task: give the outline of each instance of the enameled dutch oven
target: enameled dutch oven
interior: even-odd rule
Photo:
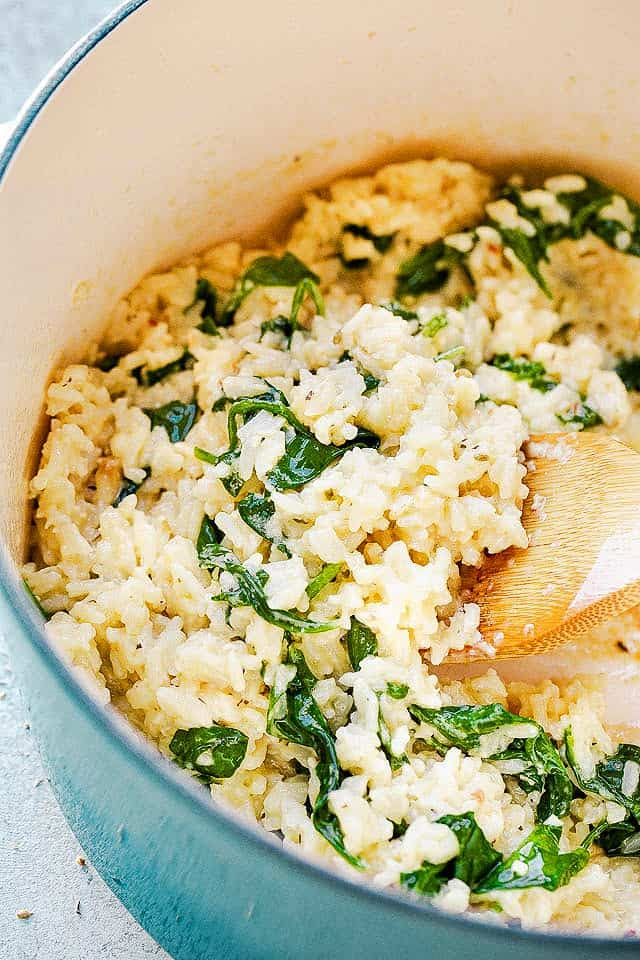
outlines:
[[[519,162],[603,174],[619,186],[640,196],[640,100],[638,63],[640,20],[635,0],[551,2],[396,0],[326,0],[219,3],[202,0],[131,0],[77,45],[46,79],[23,111],[0,161],[0,399],[0,530],[5,545],[0,564],[0,607],[14,662],[57,798],[92,863],[137,919],[178,960],[357,957],[375,960],[452,957],[458,960],[559,958],[612,960],[639,949],[632,942],[537,934],[440,913],[429,906],[340,879],[282,850],[276,840],[212,807],[209,795],[141,740],[111,709],[98,706],[51,650],[16,571],[25,554],[28,518],[26,491],[43,434],[43,395],[49,375],[64,360],[80,359],[116,300],[146,272],[221,239],[256,232],[288,211],[302,191],[342,172],[394,157],[441,153],[508,168]]]

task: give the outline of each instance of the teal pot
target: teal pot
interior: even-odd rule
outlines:
[[[213,4],[206,0],[137,0],[127,3],[70,52],[26,105],[0,161],[0,274],[2,349],[0,356],[0,531],[4,543],[0,569],[0,606],[14,664],[57,798],[89,858],[123,903],[176,960],[352,957],[454,957],[458,960],[532,960],[540,956],[608,960],[639,949],[631,942],[536,934],[439,913],[434,908],[341,879],[284,851],[274,839],[212,806],[209,795],[154,751],[109,708],[97,704],[50,647],[17,573],[27,545],[27,485],[43,434],[42,409],[46,380],[63,359],[79,359],[117,298],[147,271],[223,238],[255,232],[291,206],[303,190],[342,171],[387,157],[439,151],[489,162],[522,157],[553,164],[555,158],[610,177],[626,189],[640,193],[640,167],[633,166],[640,115],[636,73],[640,23],[633,0],[525,4],[378,0],[376,4],[274,0],[268,4]]]

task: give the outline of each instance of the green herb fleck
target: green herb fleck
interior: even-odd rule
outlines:
[[[281,314],[274,317],[261,323],[261,339],[268,332],[277,333],[284,337],[289,346],[295,329],[295,327],[290,318]]]
[[[585,235],[586,231],[591,231],[611,247],[618,250],[617,241],[620,232],[630,232],[630,242],[624,251],[627,255],[640,256],[640,205],[592,177],[584,177],[586,185],[584,190],[556,194],[558,199],[570,212],[570,222],[568,226],[554,226],[551,230],[560,240],[564,235],[576,239]],[[601,211],[612,203],[617,195],[625,201],[630,212],[634,219],[634,229],[629,231],[621,222],[601,216]]]
[[[343,563],[328,563],[321,570],[308,584],[306,588],[307,595],[311,601],[330,583],[334,581],[343,568]]]
[[[434,315],[429,320],[421,329],[420,332],[425,337],[433,338],[437,333],[448,325],[446,314],[443,312]]]
[[[602,424],[603,420],[599,413],[591,408],[586,402],[583,397],[569,412],[561,414],[556,414],[557,419],[563,424],[577,424],[581,430],[586,429]]]
[[[546,225],[539,212],[527,206],[522,199],[522,190],[511,185],[507,185],[500,191],[499,198],[507,200],[515,206],[520,217],[527,221],[530,225],[532,233],[526,233],[520,228],[508,228],[503,226],[498,222],[489,217],[488,222],[499,234],[504,246],[510,248],[547,296],[551,298],[551,292],[540,270],[539,262],[548,260],[547,248],[548,244],[548,238]]]
[[[607,855],[611,857],[640,857],[640,823],[632,818],[612,825],[606,825],[607,829],[600,834],[597,841]]]
[[[396,839],[403,836],[406,832],[408,830],[409,824],[404,818],[399,823],[393,822],[393,828],[392,839]]]
[[[455,364],[463,359],[465,354],[465,348],[462,344],[451,348],[435,355],[432,359],[436,362],[444,360],[448,361],[455,365]]]
[[[392,744],[392,738],[384,717],[381,699],[381,694],[378,694],[378,736],[381,747],[390,765],[392,771],[399,770],[408,759],[405,753],[399,755],[394,752]]]
[[[597,796],[603,799],[615,802],[626,809],[630,815],[640,822],[640,746],[624,743],[619,745],[615,753],[597,763],[592,777],[586,777],[581,771],[576,757],[572,730],[568,727],[565,733],[565,752],[566,760],[577,786],[585,793]],[[631,768],[627,765],[631,765],[635,775],[631,778],[631,789],[625,782],[625,773]]]
[[[344,351],[340,357],[338,362],[341,363],[347,361],[353,362],[356,367],[358,373],[363,377],[365,384],[365,393],[369,393],[377,389],[381,381],[373,374],[371,372],[355,361],[353,359],[348,351]]]
[[[386,309],[393,313],[395,315],[404,319],[408,322],[420,319],[417,312],[406,308],[401,304],[393,300],[380,304]]]
[[[516,381],[528,381],[532,388],[544,393],[554,389],[558,385],[557,382],[546,377],[546,370],[543,364],[537,361],[528,360],[524,357],[514,358],[509,354],[505,353],[496,355],[491,361],[491,365],[510,374]]]
[[[393,699],[398,700],[402,700],[408,695],[409,689],[408,685],[392,681],[387,683],[386,693]]]

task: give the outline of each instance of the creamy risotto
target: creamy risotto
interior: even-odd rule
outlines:
[[[35,502],[33,553],[24,578],[46,615],[49,637],[78,671],[170,757],[209,786],[215,799],[281,837],[283,844],[381,888],[392,887],[456,913],[470,910],[529,926],[555,925],[630,935],[640,923],[640,747],[620,741],[605,720],[602,690],[594,679],[506,684],[490,667],[474,679],[448,680],[437,669],[449,653],[471,647],[492,654],[478,629],[479,609],[460,595],[460,568],[527,540],[521,521],[527,469],[522,447],[530,432],[611,431],[636,446],[640,433],[634,392],[640,381],[640,207],[596,181],[566,173],[529,189],[517,175],[501,186],[479,169],[442,159],[388,165],[372,176],[338,180],[325,193],[310,195],[285,244],[253,250],[231,241],[143,281],[117,308],[87,361],[62,370],[46,392],[51,425],[31,491]],[[608,630],[624,646],[633,617]]]

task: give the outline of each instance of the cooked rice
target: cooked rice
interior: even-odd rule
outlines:
[[[286,652],[282,628],[269,624],[248,606],[233,607],[212,598],[225,586],[225,575],[200,567],[195,544],[204,514],[214,520],[238,559],[269,576],[265,589],[270,607],[340,623],[340,629],[301,637],[301,648],[318,681],[313,695],[333,731],[344,780],[329,798],[350,853],[366,861],[368,878],[378,887],[397,886],[401,874],[454,856],[458,845],[450,828],[434,822],[444,814],[472,811],[490,843],[509,855],[534,827],[534,800],[511,790],[494,764],[451,747],[442,757],[421,748],[407,707],[499,703],[538,722],[556,740],[571,725],[584,763],[615,749],[600,690],[593,680],[505,685],[493,670],[466,682],[440,680],[432,670],[449,652],[481,644],[478,607],[460,599],[459,564],[479,564],[484,553],[527,544],[520,518],[527,474],[520,448],[530,432],[562,431],[557,415],[584,397],[608,429],[633,441],[639,429],[625,388],[612,368],[617,354],[637,350],[640,336],[640,261],[613,249],[592,234],[556,245],[544,270],[555,296],[551,301],[491,227],[482,227],[469,261],[476,298],[463,272],[454,270],[444,287],[411,303],[420,320],[408,321],[388,310],[399,266],[422,245],[448,234],[460,250],[493,194],[491,177],[463,163],[423,160],[387,166],[373,176],[337,181],[324,196],[311,195],[285,246],[320,276],[327,316],[305,303],[289,349],[278,332],[260,333],[263,322],[291,312],[293,287],[256,287],[239,307],[234,324],[215,337],[198,329],[202,304],[191,307],[197,278],[206,278],[226,299],[239,275],[261,252],[231,241],[143,281],[113,312],[102,343],[87,359],[60,372],[46,393],[51,426],[31,492],[36,502],[34,549],[24,577],[51,617],[46,629],[64,657],[166,752],[174,731],[217,723],[238,728],[250,738],[246,755],[236,775],[211,785],[214,798],[283,837],[283,842],[354,876],[355,872],[314,828],[308,809],[318,790],[314,752],[265,733],[269,696]],[[210,408],[223,397],[248,397],[264,392],[264,379],[285,394],[296,417],[324,444],[344,444],[362,427],[380,436],[380,449],[354,447],[299,490],[273,491],[274,529],[287,543],[290,559],[245,524],[221,480],[227,468],[196,459],[194,446],[219,454],[227,448],[227,412]],[[490,902],[527,927],[551,924],[620,935],[640,926],[639,862],[593,854],[587,867],[564,887],[495,893]],[[285,451],[284,420],[263,410],[241,427],[240,475],[258,492]],[[153,427],[144,410],[196,395],[201,415],[183,442],[171,443],[163,426]],[[501,352],[538,360],[561,385],[546,393],[486,362]],[[608,810],[603,800],[575,799],[563,828],[563,849],[574,849]],[[342,641],[353,615],[377,635],[379,652],[352,670]],[[187,347],[195,364],[146,388],[131,374],[175,361]],[[435,897],[442,908],[460,913],[470,907],[470,888],[454,878]],[[324,564],[343,563],[343,572],[310,603],[305,589]],[[394,749],[408,758],[393,772],[378,736],[379,698]],[[388,252],[378,252],[368,238],[341,232],[348,223],[364,224],[373,235],[396,235]],[[433,357],[463,344],[465,367]],[[409,696],[398,701],[384,692],[389,682],[408,685]],[[143,486],[113,507],[123,480]],[[417,327],[442,316],[434,336],[415,335]],[[369,261],[365,270],[346,270],[339,256]],[[121,359],[106,373],[94,363],[106,353]],[[541,190],[545,211],[554,217],[553,193]],[[363,369],[381,382],[367,392]],[[409,829],[393,839],[393,825],[404,821]],[[556,336],[568,320],[575,325],[568,337]],[[513,216],[496,202],[492,216]]]

